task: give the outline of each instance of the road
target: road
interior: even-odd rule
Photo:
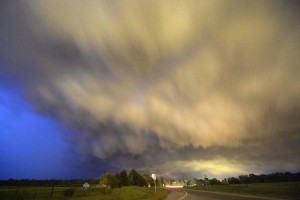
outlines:
[[[247,195],[240,195],[236,194],[222,193],[206,191],[197,190],[183,189],[185,190],[179,189],[171,189],[171,192],[165,200],[281,200],[283,199],[274,198],[262,197],[258,197]]]

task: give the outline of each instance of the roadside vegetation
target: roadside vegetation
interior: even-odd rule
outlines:
[[[0,199],[3,200],[29,200],[33,199],[40,200],[51,200],[49,199],[58,200],[92,200],[96,199],[107,200],[139,200],[143,199],[148,200],[162,200],[166,198],[168,194],[168,190],[161,188],[157,188],[157,193],[155,193],[154,188],[148,188],[133,186],[125,186],[120,188],[116,188],[109,190],[106,188],[101,187],[97,188],[91,188],[87,190],[84,190],[80,187],[72,187],[74,188],[66,187],[55,187],[52,192],[52,187],[5,187],[1,186],[0,189]]]
[[[99,180],[12,180],[14,179],[0,181],[0,200],[25,200],[29,199],[44,200],[61,200],[85,199],[90,200],[96,199],[107,200],[139,200],[143,199],[148,200],[161,200],[166,198],[169,192],[168,190],[161,187],[164,183],[163,177],[161,177],[154,180],[147,174],[140,175],[134,168],[128,173],[124,170],[119,173],[114,174],[110,173],[105,173]],[[158,187],[155,193],[155,185]]]
[[[234,177],[226,178],[221,181],[215,178],[209,179],[207,177],[203,179],[194,179],[192,184],[188,180],[185,185],[190,189],[204,190],[209,191],[221,192],[239,194],[253,195],[270,197],[274,197],[291,199],[295,199],[299,198],[300,194],[300,173],[291,173],[287,172],[285,173],[275,173],[264,175],[266,174],[257,175],[253,174],[245,175],[241,175],[238,177]]]
[[[205,190],[206,191],[220,192],[237,194],[256,195],[258,196],[273,197],[291,199],[295,199],[299,198],[300,194],[300,182],[282,182],[278,183],[263,183],[241,184],[236,184],[220,185],[200,186],[189,187],[189,189]]]

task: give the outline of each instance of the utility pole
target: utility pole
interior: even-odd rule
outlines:
[[[154,180],[155,188],[155,193],[157,193],[156,188],[156,175],[154,174],[152,174],[152,179]]]
[[[204,175],[204,178],[207,189],[210,190],[210,186],[208,177],[206,176],[208,175]]]

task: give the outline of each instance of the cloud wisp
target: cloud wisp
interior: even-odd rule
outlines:
[[[92,1],[84,3],[80,1],[25,1],[21,3],[9,2],[2,3],[1,21],[0,52],[1,58],[9,67],[4,73],[19,80],[23,84],[26,95],[38,112],[51,115],[62,121],[65,125],[80,132],[79,136],[73,137],[73,141],[89,156],[105,161],[110,165],[127,168],[136,167],[143,169],[156,170],[160,173],[185,171],[195,172],[199,171],[218,176],[230,174],[289,170],[294,171],[300,169],[299,151],[300,83],[299,36],[300,32],[298,6],[297,2],[263,1],[240,2],[236,1],[182,1],[176,2],[166,1],[132,2],[116,1]]]

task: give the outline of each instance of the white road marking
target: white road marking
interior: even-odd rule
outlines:
[[[190,190],[197,191],[205,193],[210,193],[219,194],[231,196],[238,196],[243,197],[258,198],[262,199],[275,200],[287,200],[285,199],[271,197],[259,196],[252,195],[242,194],[226,193],[222,192],[206,191],[201,190],[189,189]]]
[[[185,190],[185,192],[186,194],[182,197],[179,199],[177,200],[181,200],[185,198],[188,194]]]

